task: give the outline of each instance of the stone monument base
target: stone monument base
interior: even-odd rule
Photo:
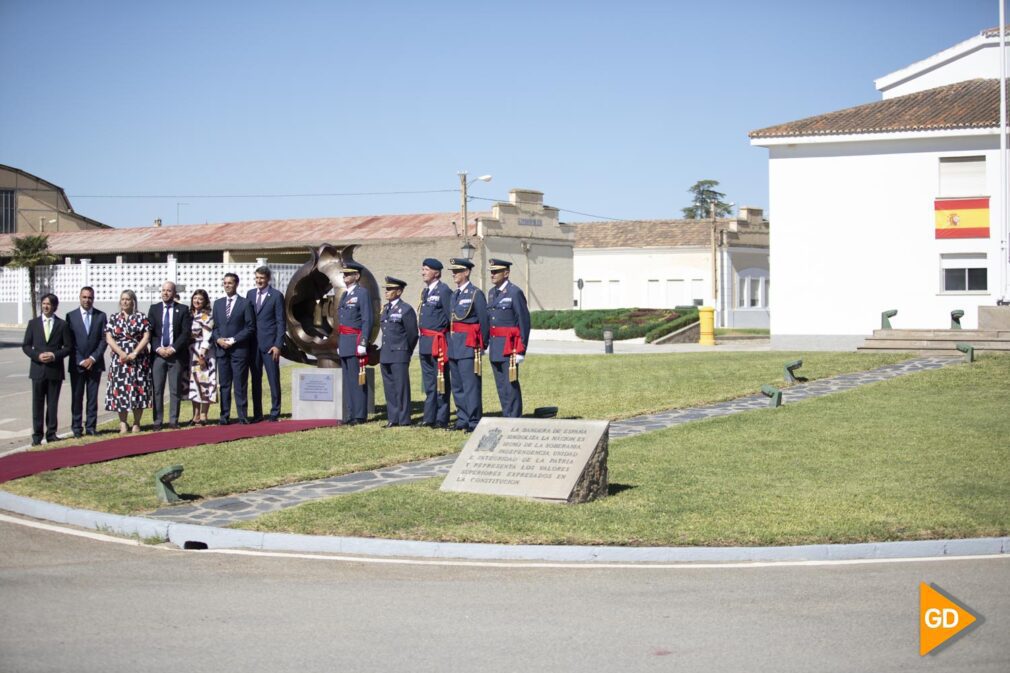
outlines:
[[[978,306],[978,328],[982,330],[1010,330],[1010,306]]]
[[[342,370],[338,368],[293,368],[292,373],[292,418],[296,420],[325,419],[343,420],[342,393]],[[366,372],[367,398],[367,412],[370,417],[375,414],[375,372],[373,367],[367,367]]]

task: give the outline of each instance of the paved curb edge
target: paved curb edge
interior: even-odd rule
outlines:
[[[825,544],[776,547],[637,547],[518,545],[432,542],[369,538],[335,537],[249,531],[179,523],[77,509],[16,495],[0,490],[0,509],[35,518],[121,535],[165,539],[181,547],[193,542],[205,544],[208,549],[250,549],[268,551],[335,553],[387,557],[408,557],[486,560],[523,560],[585,562],[708,562],[812,561],[917,558],[1010,554],[1010,537],[844,544]]]

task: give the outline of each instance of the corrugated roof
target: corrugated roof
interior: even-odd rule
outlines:
[[[625,248],[707,246],[711,244],[711,220],[694,220],[681,219],[675,220],[622,221],[618,222],[591,222],[575,224],[576,239],[575,248]],[[716,221],[721,229],[725,227],[731,220],[721,219]]]
[[[460,220],[459,213],[430,213],[426,214],[357,216],[352,217],[249,221],[196,225],[186,225],[53,233],[49,234],[50,251],[58,255],[104,254],[130,252],[163,252],[286,248],[374,240],[455,237],[459,235],[452,222]],[[0,250],[12,250],[11,235],[0,235]],[[471,213],[472,218],[489,217],[489,213]],[[471,222],[470,233],[474,234],[474,226]]]
[[[924,131],[977,128],[997,128],[999,124],[999,79],[974,79],[906,95],[752,131],[748,136],[754,139],[803,136],[863,134],[893,132]]]

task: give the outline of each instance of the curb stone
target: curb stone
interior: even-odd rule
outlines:
[[[773,547],[645,547],[522,545],[432,542],[370,538],[319,536],[281,533],[267,533],[170,522],[77,509],[20,496],[0,490],[0,509],[35,518],[121,535],[166,539],[182,548],[193,542],[203,543],[209,549],[251,549],[264,551],[353,554],[382,557],[408,557],[483,560],[534,560],[538,561],[646,563],[651,562],[746,562],[937,558],[947,556],[973,556],[1010,554],[1010,537],[844,544],[826,544]]]

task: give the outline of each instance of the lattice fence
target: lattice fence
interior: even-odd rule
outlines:
[[[167,280],[175,281],[181,300],[186,303],[194,290],[201,288],[207,291],[212,300],[223,295],[222,278],[226,272],[236,273],[240,279],[239,291],[243,295],[254,286],[254,272],[259,265],[255,263],[211,264],[183,264],[170,262],[157,264],[84,264],[41,266],[36,268],[38,297],[47,292],[55,293],[62,301],[75,303],[81,286],[92,285],[98,302],[117,302],[123,289],[131,289],[136,293],[140,307],[159,301],[161,285]],[[0,303],[16,303],[22,295],[27,299],[27,269],[0,268]],[[270,266],[273,273],[273,286],[283,292],[300,264],[279,264]]]

